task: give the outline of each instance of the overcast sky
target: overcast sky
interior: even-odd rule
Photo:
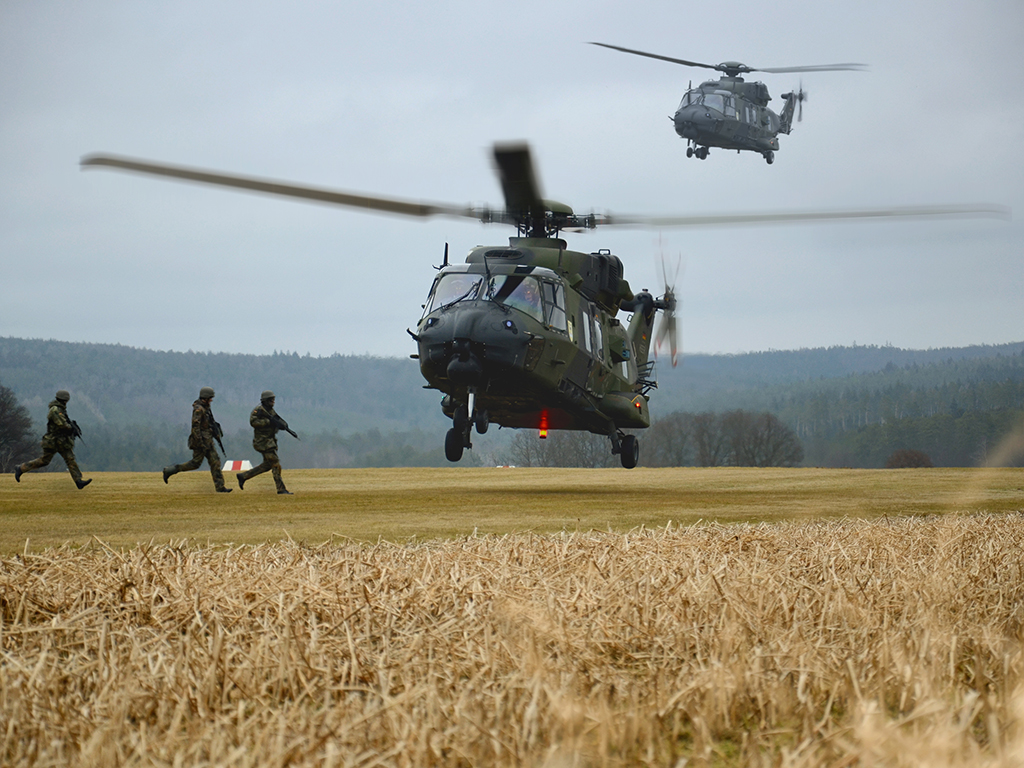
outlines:
[[[657,2],[338,2],[67,2],[0,0],[0,335],[120,344],[161,350],[406,356],[416,350],[405,329],[414,326],[446,242],[457,260],[474,245],[507,243],[508,228],[447,219],[424,222],[80,167],[82,154],[106,152],[379,195],[461,204],[502,204],[489,153],[494,141],[526,140],[531,144],[544,194],[586,212],[661,214],[985,202],[1010,206],[1014,219],[652,230],[609,228],[566,237],[575,250],[609,248],[623,259],[630,286],[661,293],[659,258],[679,262],[684,351],[721,353],[856,344],[925,348],[1024,341],[1024,4],[1017,0],[727,3]],[[869,71],[803,74],[804,116],[768,166],[759,155],[712,150],[708,161],[689,160],[668,119],[685,88],[715,74],[590,46],[597,40],[699,62],[738,60],[757,68],[864,61]],[[801,75],[763,74],[775,111]]]

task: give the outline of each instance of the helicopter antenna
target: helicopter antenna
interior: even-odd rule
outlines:
[[[449,266],[449,257],[448,259],[449,251],[449,243],[446,241],[445,245],[442,265],[433,267],[439,271],[445,267]]]

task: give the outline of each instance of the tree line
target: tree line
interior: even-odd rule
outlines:
[[[58,387],[72,391],[70,410],[86,434],[76,450],[85,467],[95,470],[154,470],[183,458],[191,410],[199,386],[210,384],[218,391],[214,410],[228,433],[228,458],[253,458],[248,416],[263,387],[278,391],[280,411],[303,437],[301,443],[283,437],[282,458],[291,467],[398,466],[445,466],[440,437],[451,423],[440,413],[438,392],[424,389],[415,361],[357,356],[301,357],[291,352],[260,356],[189,352],[158,352],[119,346],[0,338],[0,380],[14,400],[0,404],[0,424],[34,424],[25,434],[8,427],[0,437],[0,467],[37,455],[48,404]],[[1024,414],[1024,344],[915,352],[879,346],[687,357],[681,368],[665,371],[651,402],[654,425],[641,434],[641,463],[648,466],[742,464],[772,460],[735,446],[744,441],[716,436],[741,432],[738,414],[770,415],[794,433],[803,450],[803,464],[820,466],[883,467],[894,450],[921,450],[938,466],[973,466],[996,462],[1020,466],[1024,457],[1010,450]],[[545,465],[571,461],[573,466],[615,465],[606,437],[555,433],[545,442],[526,430],[513,439],[507,430],[482,438],[464,461]],[[516,440],[521,457],[508,452]]]
[[[790,467],[799,465],[803,459],[803,447],[793,431],[772,414],[737,410],[719,414],[707,412],[699,414],[676,412],[658,420],[648,429],[639,433],[641,445],[639,466],[656,467],[696,466],[705,467],[729,466],[742,467]],[[519,430],[513,438],[507,452],[508,464],[527,467],[601,467],[616,466],[619,460],[610,453],[609,437],[582,432],[556,431],[541,441],[534,430]]]

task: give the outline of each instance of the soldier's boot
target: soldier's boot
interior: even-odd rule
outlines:
[[[233,490],[224,486],[216,488],[216,492],[221,493],[229,493]]]
[[[162,469],[163,480],[166,485],[170,476],[176,473],[177,470],[176,467],[166,467]]]
[[[293,493],[284,488],[281,489],[277,491],[278,495],[294,495]]]
[[[237,473],[236,476],[239,486],[239,488],[244,490],[244,484],[246,479],[243,473]]]
[[[75,482],[78,489],[81,490],[92,482],[92,478],[88,479],[76,479]]]
[[[15,480],[20,483],[20,479],[22,474],[23,474],[22,465],[18,464],[15,468]]]

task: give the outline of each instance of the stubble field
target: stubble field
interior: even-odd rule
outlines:
[[[1024,761],[1024,565],[1024,471],[608,470],[442,469],[285,472],[294,497],[277,497],[266,477],[230,494],[214,494],[208,473],[176,477],[165,487],[157,475],[97,474],[94,484],[79,493],[65,474],[0,476],[0,704],[3,764],[44,765],[846,765],[1021,765]]]

